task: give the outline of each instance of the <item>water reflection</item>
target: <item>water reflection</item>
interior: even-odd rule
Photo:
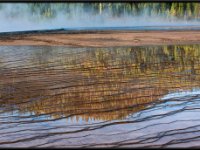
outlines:
[[[194,89],[183,91],[179,91],[172,93],[170,93],[161,98],[162,100],[175,99],[181,99],[182,98],[195,96],[200,95],[200,89],[198,88],[194,88]]]
[[[2,112],[13,112],[18,110],[20,114],[33,113],[37,116],[48,115],[54,118],[58,118],[67,117],[72,119],[88,121],[93,120],[118,120],[126,118],[129,115],[147,108],[150,104],[159,102],[165,99],[164,95],[182,90],[188,90],[199,87],[200,79],[199,73],[200,49],[200,45],[179,45],[175,46],[161,46],[139,47],[95,48],[71,48],[59,46],[52,47],[48,46],[0,46],[0,104]]]

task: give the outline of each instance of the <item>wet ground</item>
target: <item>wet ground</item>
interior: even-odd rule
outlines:
[[[178,27],[173,29],[174,28],[167,27],[165,28],[170,28],[165,30],[162,27],[162,30],[158,30],[161,28],[156,27],[152,27],[152,30],[149,30],[141,28],[141,30],[132,30],[132,28],[126,28],[126,30],[122,28],[116,29],[111,28],[93,29],[86,29],[84,28],[79,30],[78,28],[70,30],[70,29],[66,30],[62,29],[58,30],[46,30],[24,31],[4,33],[0,33],[0,45],[3,46],[23,46],[21,45],[28,46],[32,45],[39,46],[53,46],[88,47],[116,47],[116,46],[120,47],[143,46],[166,45],[173,44],[178,45],[183,44],[187,45],[188,44],[199,44],[200,36],[200,29],[193,27],[192,28],[186,27],[178,29]]]
[[[200,45],[166,45],[164,46],[144,46],[122,47],[98,48],[75,48],[64,46],[0,46],[0,147],[200,147],[200,75]]]

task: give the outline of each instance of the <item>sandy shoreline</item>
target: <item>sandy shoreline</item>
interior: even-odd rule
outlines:
[[[200,30],[182,31],[184,30],[178,31],[122,31],[80,31],[68,32],[64,31],[50,32],[23,33],[22,34],[18,33],[0,34],[0,46],[11,45],[43,45],[54,46],[59,45],[77,47],[101,47],[124,46],[135,46],[156,45],[179,44],[199,44],[200,40]]]

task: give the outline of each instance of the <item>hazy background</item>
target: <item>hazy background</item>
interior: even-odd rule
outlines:
[[[78,29],[87,27],[91,28],[108,27],[121,27],[162,26],[200,26],[200,3],[171,3],[166,3],[20,3],[0,3],[0,32],[21,31],[31,30],[50,29],[58,29],[62,28],[67,29]]]

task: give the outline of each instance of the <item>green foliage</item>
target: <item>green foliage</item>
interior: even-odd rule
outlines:
[[[33,3],[27,4],[28,6],[28,10],[29,10],[31,14],[41,16],[48,18],[55,17],[57,12],[60,12],[68,15],[72,15],[72,12],[73,14],[75,9],[75,11],[84,12],[90,12],[94,14],[110,13],[114,16],[129,15],[135,16],[144,14],[152,16],[153,15],[171,16],[172,17],[190,19],[199,19],[200,17],[200,3],[191,2],[185,3],[172,2],[160,3],[138,3],[130,2],[128,3]],[[3,9],[2,5],[1,3],[0,8],[1,9]]]

